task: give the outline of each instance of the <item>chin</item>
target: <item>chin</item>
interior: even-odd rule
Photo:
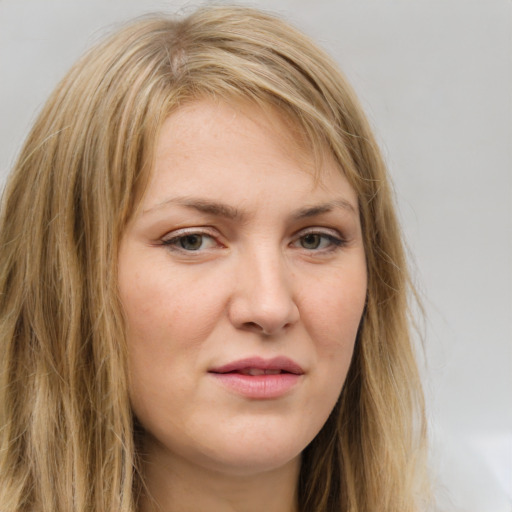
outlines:
[[[235,451],[232,450],[227,453],[219,454],[212,456],[206,455],[201,462],[204,468],[228,475],[243,477],[250,476],[255,476],[281,469],[286,466],[294,467],[300,465],[301,451],[293,450],[283,450],[278,447],[272,448],[267,445],[262,447],[240,448]]]
[[[289,435],[290,429],[281,428],[278,432],[270,428],[264,431],[260,428],[253,428],[247,427],[241,432],[228,435],[224,432],[220,432],[218,436],[213,435],[208,439],[204,439],[199,443],[196,437],[195,442],[180,447],[175,450],[170,446],[170,450],[182,460],[186,460],[194,466],[218,473],[235,476],[254,476],[276,470],[289,465],[293,467],[300,464],[301,452],[309,442],[309,438],[304,440],[298,431],[296,435]]]

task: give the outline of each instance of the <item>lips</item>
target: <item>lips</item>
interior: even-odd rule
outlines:
[[[237,372],[243,375],[257,376],[258,375],[273,375],[282,373],[282,370],[270,370],[266,369],[266,370],[259,368],[254,368],[250,367],[252,368],[245,368]]]
[[[231,392],[246,398],[258,400],[276,399],[287,395],[297,386],[305,372],[297,363],[287,357],[278,357],[271,359],[266,359],[254,357],[236,361],[210,369],[208,373],[225,388]]]
[[[298,375],[302,375],[305,371],[299,365],[289,358],[280,356],[272,359],[265,359],[258,357],[248,358],[232,362],[219,367],[212,368],[209,372],[218,374],[237,373],[247,375],[258,376],[256,375],[287,373]]]

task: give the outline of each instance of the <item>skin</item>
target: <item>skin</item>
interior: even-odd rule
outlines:
[[[320,430],[340,395],[351,359],[366,296],[366,266],[356,194],[327,152],[322,165],[320,180],[314,180],[312,159],[276,112],[241,103],[199,100],[178,108],[164,123],[157,146],[155,167],[144,197],[123,236],[119,258],[119,290],[126,317],[132,409],[145,430],[144,447],[145,474],[148,491],[142,499],[141,508],[145,512],[157,505],[165,512],[200,510],[290,512],[297,510],[296,491],[301,452]],[[294,386],[281,396],[269,399],[251,399],[222,384],[211,372],[211,368],[254,355],[265,359],[285,355],[304,369]]]

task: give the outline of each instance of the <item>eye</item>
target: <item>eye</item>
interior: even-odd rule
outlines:
[[[319,234],[314,233],[310,233],[300,238],[300,242],[301,246],[305,249],[312,250],[319,249],[323,243],[330,242],[326,237]]]
[[[310,251],[326,251],[333,250],[342,245],[343,245],[344,241],[341,237],[334,234],[314,231],[303,234],[297,238],[293,245],[296,247]]]
[[[192,232],[180,234],[162,240],[162,244],[173,250],[188,252],[196,252],[213,248],[218,245],[215,239],[210,235],[204,233]]]

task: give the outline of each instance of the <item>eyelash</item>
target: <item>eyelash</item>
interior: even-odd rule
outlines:
[[[196,230],[184,231],[178,231],[173,237],[166,239],[162,239],[162,245],[173,251],[190,254],[199,253],[209,249],[187,249],[178,245],[188,238],[196,237],[200,237],[202,243],[206,237],[214,241],[215,245],[222,247],[223,246],[212,233]],[[346,240],[340,235],[336,235],[313,229],[301,233],[295,238],[291,245],[295,245],[309,236],[315,236],[320,237],[320,245],[323,240],[327,240],[328,246],[321,248],[315,248],[297,247],[312,253],[328,253],[338,249],[346,244]]]
[[[326,247],[320,248],[309,249],[305,247],[300,247],[309,252],[315,252],[328,253],[336,250],[346,244],[346,240],[342,237],[340,235],[336,235],[322,231],[320,231],[313,229],[309,230],[301,233],[299,237],[295,239],[294,243],[300,243],[301,240],[304,241],[306,237],[310,236],[319,237],[320,239],[320,244],[322,243],[322,239],[327,241],[328,245]]]
[[[205,231],[191,230],[190,231],[184,230],[180,230],[172,237],[168,239],[162,239],[162,245],[168,248],[173,251],[187,253],[201,252],[201,249],[196,250],[192,250],[181,247],[180,248],[178,244],[188,238],[197,237],[201,237],[202,240],[207,237],[214,241],[216,246],[223,246],[217,240],[215,236],[211,233]]]

